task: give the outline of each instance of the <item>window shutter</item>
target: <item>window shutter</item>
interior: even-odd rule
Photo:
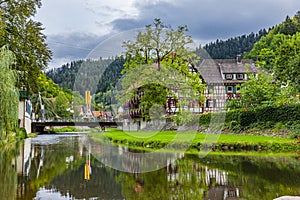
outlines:
[[[233,86],[233,93],[236,94],[236,86]]]

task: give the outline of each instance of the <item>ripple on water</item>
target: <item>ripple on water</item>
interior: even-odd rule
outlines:
[[[59,143],[62,139],[72,137],[81,136],[84,134],[82,133],[70,133],[72,134],[66,133],[62,133],[58,134],[50,134],[38,135],[38,136],[34,138],[30,138],[32,144],[46,145],[55,144]]]

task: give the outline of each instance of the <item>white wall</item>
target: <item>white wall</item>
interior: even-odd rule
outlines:
[[[25,105],[25,101],[19,101],[18,116],[18,118],[20,121],[19,127],[21,128],[25,128],[27,133],[31,133],[32,129],[31,131],[31,122],[32,122],[31,118],[30,113],[26,112]],[[31,102],[27,100],[27,103],[29,103]]]

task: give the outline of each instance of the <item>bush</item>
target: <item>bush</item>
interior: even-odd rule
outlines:
[[[28,137],[27,134],[27,132],[25,128],[19,128],[18,130],[18,134],[17,134],[20,139],[24,139]]]
[[[290,126],[290,137],[293,138],[298,138],[296,137],[300,136],[300,125],[299,121],[295,122]]]

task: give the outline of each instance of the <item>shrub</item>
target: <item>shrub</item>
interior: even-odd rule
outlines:
[[[276,106],[266,106],[258,107],[254,109],[245,110],[239,109],[226,112],[226,120],[225,118],[226,127],[232,130],[236,131],[243,130],[256,127],[258,125],[263,129],[269,128],[273,128],[275,126],[276,129],[283,129],[287,128],[283,125],[288,123],[287,127],[290,126],[293,135],[298,134],[297,130],[300,130],[293,122],[300,122],[300,104],[286,104],[288,105],[283,105],[275,107]],[[199,125],[209,125],[212,115],[221,115],[222,113],[208,113],[200,115],[199,120]]]

